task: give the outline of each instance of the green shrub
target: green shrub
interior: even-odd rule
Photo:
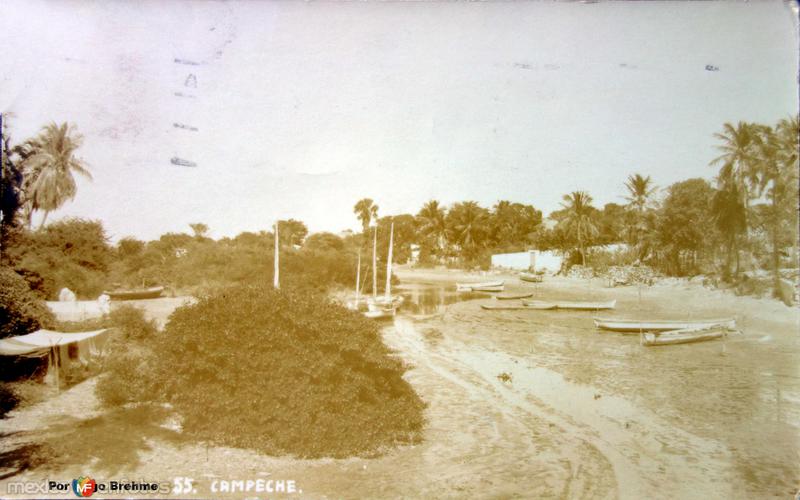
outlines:
[[[122,306],[111,311],[106,321],[108,326],[114,327],[101,370],[107,374],[100,378],[97,384],[97,393],[103,403],[109,406],[114,406],[146,399],[149,388],[148,382],[153,380],[148,377],[152,370],[147,364],[153,362],[149,345],[158,331],[154,321],[146,319],[142,310],[132,306]]]
[[[403,377],[405,367],[385,346],[375,323],[328,301],[324,296],[256,286],[231,287],[174,312],[164,332],[152,338],[149,357],[121,360],[98,390],[103,401],[127,401],[127,394],[135,394],[142,401],[168,401],[182,415],[185,432],[198,439],[275,454],[294,454],[308,457],[331,456],[337,457],[373,453],[390,444],[416,441],[423,424],[423,403]]]
[[[55,321],[53,315],[41,299],[32,292],[24,278],[3,265],[0,269],[0,338],[27,334],[44,327],[51,327]]]

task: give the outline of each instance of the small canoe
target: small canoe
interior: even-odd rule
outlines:
[[[377,308],[366,311],[362,313],[366,318],[381,320],[394,318],[396,313],[396,308],[392,307],[386,308]]]
[[[649,332],[641,335],[641,343],[646,346],[670,345],[706,341],[720,338],[724,336],[728,333],[729,329],[725,326],[716,325],[708,328],[696,328],[676,330],[664,332]]]
[[[486,310],[523,310],[530,311],[552,309],[556,309],[555,305],[551,303],[550,307],[540,306],[542,307],[536,307],[521,305],[502,305],[482,304],[481,307]]]
[[[633,333],[707,328],[715,326],[724,326],[732,329],[737,326],[734,318],[707,319],[687,320],[643,320],[600,318],[594,318],[595,326],[600,329],[625,333]]]
[[[104,291],[103,294],[108,295],[111,300],[130,300],[151,299],[160,297],[164,289],[163,285],[144,289],[134,289],[110,291]]]
[[[500,300],[512,300],[528,298],[532,296],[533,292],[509,293],[495,295],[493,299]]]
[[[366,300],[367,304],[374,304],[378,306],[384,306],[391,305],[395,307],[400,307],[404,302],[404,297],[400,295],[392,295],[387,302],[386,296],[379,296],[375,298],[369,296]]]
[[[456,286],[457,291],[467,292],[472,291],[497,292],[504,290],[504,281],[497,281],[477,283],[457,283]]]
[[[520,280],[525,282],[538,283],[543,281],[542,275],[535,274],[531,273],[522,272],[519,276]]]
[[[604,302],[574,301],[556,301],[552,302],[538,301],[523,301],[523,304],[528,307],[540,309],[561,309],[584,310],[595,310],[614,309],[616,304],[616,300]]]

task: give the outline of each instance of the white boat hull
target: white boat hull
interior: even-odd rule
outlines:
[[[603,330],[634,334],[642,332],[669,331],[677,330],[710,328],[716,326],[723,326],[732,329],[736,328],[736,322],[734,318],[709,319],[677,321],[669,320],[656,320],[646,321],[638,320],[616,319],[595,318],[594,321],[596,327]]]
[[[616,300],[605,302],[591,302],[569,301],[523,301],[523,304],[527,307],[535,309],[560,309],[583,310],[601,310],[614,309],[616,304]]]
[[[504,281],[494,281],[496,282],[473,283],[457,283],[456,286],[457,291],[461,291],[466,292],[473,291],[496,292],[503,291],[504,287]]]
[[[729,329],[723,326],[715,326],[708,328],[703,328],[685,329],[663,332],[650,332],[641,334],[641,343],[646,346],[671,345],[707,341],[721,338],[727,334]]]

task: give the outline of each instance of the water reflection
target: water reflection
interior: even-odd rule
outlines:
[[[447,305],[462,301],[484,298],[492,295],[488,293],[468,292],[456,292],[454,283],[450,285],[416,284],[402,285],[398,288],[398,292],[406,298],[400,312],[411,314],[431,314],[443,312]]]

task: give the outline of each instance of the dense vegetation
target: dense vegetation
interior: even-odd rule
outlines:
[[[415,441],[423,424],[423,403],[402,376],[406,368],[387,351],[375,323],[328,301],[320,295],[244,285],[220,290],[196,304],[181,308],[173,315],[163,334],[142,333],[138,338],[147,342],[126,342],[108,369],[109,374],[98,386],[98,393],[107,404],[149,401],[171,403],[183,418],[184,432],[197,439],[267,452],[312,457],[373,453],[390,444]]]
[[[33,293],[24,279],[10,269],[0,266],[0,338],[27,334],[43,327],[50,327],[55,323],[54,318],[42,300]]]

